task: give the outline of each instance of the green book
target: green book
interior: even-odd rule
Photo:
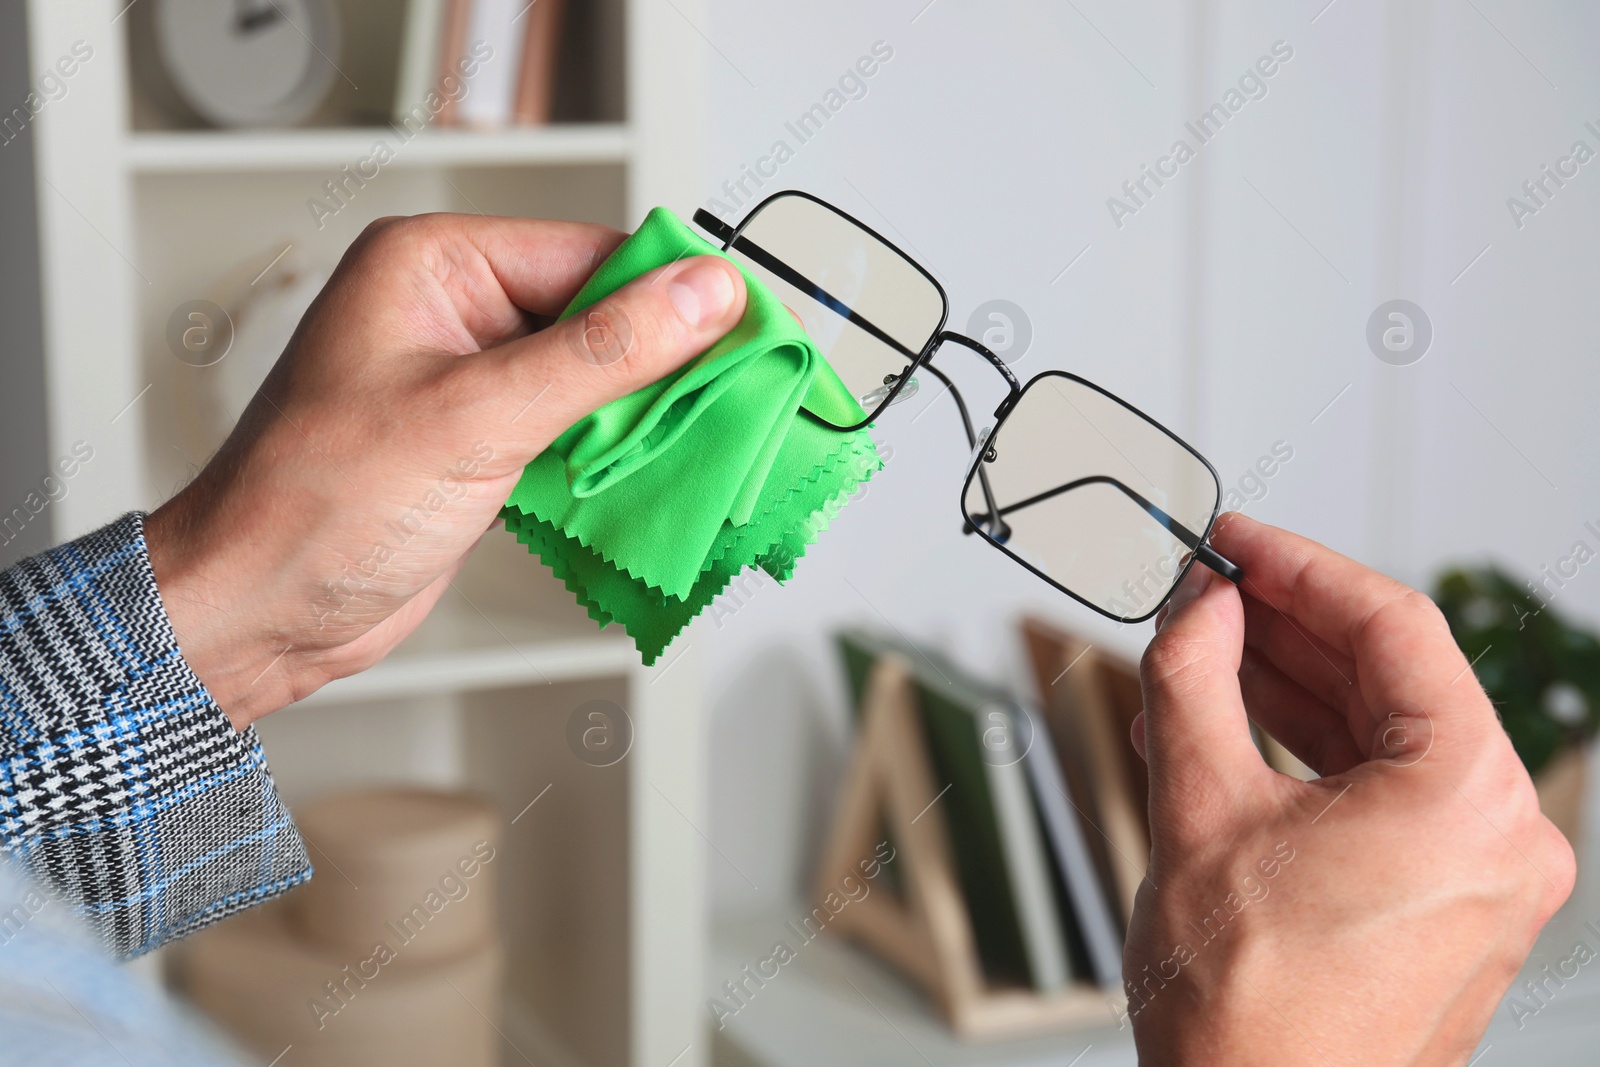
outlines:
[[[996,717],[1019,714],[1014,700],[1001,689],[975,680],[946,661],[906,644],[865,631],[849,630],[837,635],[857,716],[873,666],[880,656],[894,652],[909,662],[937,789],[948,788],[936,802],[947,827],[958,878],[985,971],[991,980],[1048,990],[1059,988],[1071,980],[1063,920],[1023,762],[985,749],[985,733],[995,729]]]

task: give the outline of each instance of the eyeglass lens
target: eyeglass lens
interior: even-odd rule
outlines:
[[[823,205],[803,196],[782,196],[769,201],[747,221],[728,253],[768,285],[794,314],[845,385],[871,416],[883,404],[886,383],[903,374],[942,323],[945,301],[937,286],[899,253],[866,230]]]
[[[1117,618],[1132,621],[1150,615],[1179,580],[1209,526],[1219,499],[1218,481],[1202,459],[1147,418],[1101,390],[1065,375],[1047,374],[1032,381],[990,440],[995,459],[976,463],[964,490],[963,507],[968,521],[1018,559],[1088,603]],[[997,523],[975,474],[979,465],[986,472],[1000,515]]]

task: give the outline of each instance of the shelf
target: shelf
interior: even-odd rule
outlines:
[[[384,660],[362,674],[332,682],[299,703],[303,706],[383,700],[439,693],[551,684],[585,678],[622,675],[639,667],[639,654],[619,626],[602,631],[589,622],[588,628],[529,617],[498,613],[482,614],[451,596]]]
[[[1137,1061],[1130,1030],[1117,1027],[1109,1005],[1105,1026],[1015,1041],[968,1044],[957,1040],[923,995],[875,957],[825,930],[807,944],[785,924],[799,925],[808,910],[797,902],[785,913],[725,922],[716,926],[705,994],[734,1007],[721,987],[726,982],[754,984],[741,973],[773,955],[774,942],[782,941],[797,953],[718,1030],[712,1029],[730,1061],[762,1067],[809,1067],[820,1062],[842,1067],[927,1063],[933,1067],[1093,1067],[1131,1067]]]
[[[6,267],[20,283],[7,324],[40,369],[4,390],[0,418],[27,455],[70,454],[74,438],[91,426],[97,458],[27,531],[30,551],[94,530],[111,514],[153,507],[183,473],[178,468],[212,453],[214,433],[189,433],[212,383],[164,351],[163,330],[176,304],[246,284],[291,242],[294,270],[328,268],[370,218],[447,209],[629,224],[657,204],[691,204],[703,197],[704,0],[596,0],[570,4],[558,113],[601,120],[487,131],[435,127],[408,138],[380,118],[360,126],[265,130],[180,129],[163,125],[160,100],[140,98],[135,70],[160,64],[146,36],[127,33],[147,4],[122,0],[28,0],[0,5],[15,70],[46,70],[86,35],[97,57],[70,80],[71,102],[40,111],[23,150],[0,151],[0,174],[9,184]],[[682,641],[649,671],[620,627],[600,630],[529,551],[502,531],[491,530],[428,619],[382,662],[265,719],[259,732],[286,804],[348,790],[404,784],[496,791],[529,849],[505,848],[504,900],[548,899],[551,939],[509,942],[508,1000],[534,1006],[551,1039],[538,1045],[506,1031],[541,1067],[562,1065],[544,1046],[567,1045],[588,1062],[630,1067],[708,1067],[701,977],[706,943],[704,838],[707,707],[701,688],[707,653]],[[622,703],[635,729],[625,760],[596,769],[570,753],[565,733],[572,711],[597,698]],[[370,185],[336,226],[319,227],[305,203],[347,167]],[[392,56],[358,55],[376,36],[348,39],[349,70],[384,68]],[[394,151],[373,182],[370,162],[379,141]],[[586,938],[564,937],[575,915]]]
[[[728,980],[755,989],[745,1006],[712,1031],[722,1061],[755,1067],[808,1067],[819,1062],[841,1067],[893,1064],[950,1067],[1134,1067],[1137,1059],[1130,1031],[1114,1024],[1048,1037],[1001,1043],[963,1044],[951,1034],[921,994],[872,955],[825,931],[806,945],[785,923],[799,924],[808,911],[798,901],[782,913],[720,922],[715,928],[705,996],[735,1006],[720,986]],[[1579,848],[1580,876],[1572,898],[1549,923],[1494,1016],[1473,1060],[1494,1048],[1483,1063],[1590,1063],[1600,1034],[1600,966],[1580,963],[1579,942],[1593,952],[1600,942],[1600,834],[1586,830]],[[759,989],[740,972],[771,956],[775,942],[781,940],[797,954]],[[1524,991],[1526,981],[1547,983],[1543,1004]],[[1586,817],[1600,810],[1599,784],[1587,794]],[[1510,1007],[1513,998],[1538,1012],[1519,1020]],[[1559,988],[1543,970],[1567,975]]]
[[[632,145],[630,132],[624,124],[560,124],[549,126],[494,131],[426,130],[406,141],[393,127],[248,131],[210,131],[132,132],[124,141],[124,158],[132,172],[149,174],[244,171],[284,171],[354,166],[371,157],[374,145],[382,139],[395,153],[385,167],[454,166],[462,167],[561,164],[623,163],[628,160]]]

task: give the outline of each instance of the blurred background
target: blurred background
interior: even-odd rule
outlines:
[[[1585,747],[1600,710],[1600,485],[1595,300],[1600,168],[1600,11],[1578,2],[1302,0],[1273,4],[895,0],[793,4],[723,0],[264,0],[27,0],[0,12],[0,317],[11,335],[0,399],[0,555],[6,563],[171,495],[215,450],[344,248],[372,218],[440,209],[590,219],[632,229],[655,204],[737,219],[767,192],[804,188],[849,211],[915,255],[950,292],[950,326],[986,340],[1022,375],[1067,368],[1123,396],[1194,444],[1218,469],[1229,506],[1305,534],[1437,595],[1580,858],[1580,888],[1530,960],[1530,977],[1600,943]],[[1100,620],[962,532],[957,499],[969,451],[950,399],[926,388],[876,427],[886,465],[780,586],[758,575],[733,586],[648,670],[623,636],[599,631],[509,535],[489,533],[453,597],[387,662],[259,725],[284,797],[344,847],[312,858],[330,883],[342,857],[388,880],[401,911],[472,847],[427,827],[495,840],[494,893],[475,896],[452,955],[401,954],[385,978],[337,986],[381,913],[293,900],[260,926],[170,950],[146,971],[184,991],[226,989],[205,1007],[268,1062],[406,1062],[405,1027],[451,1031],[459,1061],[589,1064],[1132,1064],[1114,982],[1096,969],[1047,790],[1024,800],[1024,839],[994,815],[1017,914],[1048,897],[1067,948],[1067,985],[1001,973],[963,865],[977,969],[913,905],[927,865],[891,862],[872,890],[933,953],[925,971],[890,964],[864,918],[803,938],[845,837],[841,811],[877,825],[871,790],[849,791],[856,716],[834,635],[848,625],[884,634],[1041,710],[1059,748],[1081,722],[1119,723],[1115,682],[1151,631]],[[1492,1025],[1481,1062],[1574,1062],[1594,1044],[1600,981],[1582,969],[1540,994],[1515,985]],[[1059,698],[1017,625],[1030,615],[1097,657],[1105,691]],[[1002,398],[993,371],[955,349],[940,358],[980,414]],[[1027,897],[1019,854],[1044,858],[1043,896]],[[1078,808],[1075,834],[1094,851],[1101,824]],[[1117,876],[1101,868],[1091,881],[1116,913]],[[1103,782],[1071,781],[1071,791],[1114,807]],[[373,807],[374,790],[405,790],[406,804]]]

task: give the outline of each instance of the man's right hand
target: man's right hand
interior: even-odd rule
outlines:
[[[1427,597],[1315,543],[1237,515],[1222,518],[1213,544],[1247,574],[1242,590],[1196,566],[1163,614],[1141,665],[1145,710],[1134,725],[1134,742],[1149,763],[1152,854],[1126,946],[1124,972],[1141,1063],[1159,1064],[1361,1065],[1464,1064],[1545,923],[1571,892],[1575,870],[1572,848],[1540,811],[1531,781],[1439,611]],[[1303,783],[1267,768],[1249,736],[1252,719],[1323,777]]]
[[[145,529],[152,567],[182,652],[211,695],[239,727],[377,662],[423,620],[510,495],[525,465],[581,417],[670,373],[708,349],[739,322],[745,309],[744,279],[735,266],[720,256],[691,256],[649,272],[577,314],[548,326],[625,236],[606,227],[543,220],[437,214],[377,221],[352,245],[223,447],[193,482],[148,518]]]

